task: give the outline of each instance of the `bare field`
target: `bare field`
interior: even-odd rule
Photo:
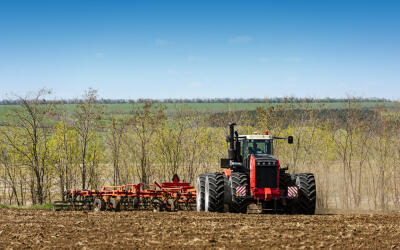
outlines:
[[[23,248],[85,248],[89,249],[132,248],[145,248],[149,249],[160,248],[202,249],[209,248],[244,248],[248,249],[269,248],[323,248],[346,249],[353,248],[386,249],[400,249],[400,213],[348,214],[305,216],[242,214],[223,214],[188,212],[167,213],[139,212],[122,212],[118,213],[108,212],[58,212],[38,210],[28,210],[0,209],[0,249]]]

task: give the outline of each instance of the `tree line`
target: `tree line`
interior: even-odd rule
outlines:
[[[98,98],[94,101],[98,104],[124,104],[141,103],[141,104],[150,102],[159,103],[231,103],[303,103],[345,103],[350,99],[346,98],[308,98],[286,97],[276,97],[272,98],[192,98],[178,99],[174,98],[158,99],[148,99],[144,98],[134,99],[116,99]],[[73,98],[71,99],[65,99],[59,100],[53,99],[47,100],[43,99],[42,101],[46,103],[61,104],[80,104],[85,103],[85,99],[79,98]],[[393,102],[392,100],[383,98],[372,98],[352,97],[351,100],[355,102],[371,103],[386,102]],[[22,101],[18,98],[19,99],[6,99],[0,100],[0,105],[21,105]]]
[[[294,135],[294,144],[290,145],[277,141],[274,145],[275,154],[279,157],[282,166],[289,164],[290,172],[313,172],[316,176],[319,208],[370,209],[395,209],[400,207],[400,150],[397,145],[400,135],[400,109],[396,106],[389,110],[379,105],[366,115],[359,103],[350,98],[340,118],[336,113],[303,101],[258,107],[255,113],[245,112],[227,112],[222,116],[191,109],[187,106],[177,106],[175,112],[167,113],[163,103],[148,101],[141,105],[132,104],[130,113],[112,112],[110,120],[104,120],[104,106],[98,102],[98,96],[95,90],[89,89],[85,93],[81,103],[77,104],[72,111],[60,103],[44,102],[49,93],[43,89],[31,98],[19,98],[19,105],[1,119],[4,125],[0,130],[0,203],[29,204],[48,203],[62,198],[65,191],[71,189],[98,189],[105,185],[117,185],[141,182],[148,185],[152,180],[167,181],[176,173],[183,179],[194,184],[198,173],[218,171],[220,158],[226,157],[227,144],[225,140],[229,122],[235,121],[241,134],[267,131],[278,136]],[[319,115],[324,111],[324,116]]]

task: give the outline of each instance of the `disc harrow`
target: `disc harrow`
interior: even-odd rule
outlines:
[[[105,186],[100,190],[70,190],[64,194],[64,201],[57,201],[53,203],[53,211],[68,210],[82,210],[105,211],[118,211],[123,210],[127,211],[142,210],[165,211],[171,212],[181,210],[194,210],[196,206],[196,192],[194,187],[190,183],[184,182],[180,182],[178,177],[174,176],[173,181],[161,183],[154,181],[152,189],[143,189],[143,183],[117,186]]]

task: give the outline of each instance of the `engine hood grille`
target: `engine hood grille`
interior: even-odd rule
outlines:
[[[256,187],[261,188],[277,188],[278,186],[278,160],[274,157],[270,155],[257,155],[256,157],[255,155],[256,167]]]

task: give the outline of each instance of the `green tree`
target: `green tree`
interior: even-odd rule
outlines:
[[[77,162],[78,164],[79,158],[80,146],[78,142],[78,134],[76,130],[71,126],[69,126],[65,121],[60,121],[53,132],[52,137],[50,143],[50,149],[52,161],[54,165],[59,179],[60,190],[60,194],[63,200],[64,198],[63,193],[67,190],[72,189],[72,183],[73,175]]]

